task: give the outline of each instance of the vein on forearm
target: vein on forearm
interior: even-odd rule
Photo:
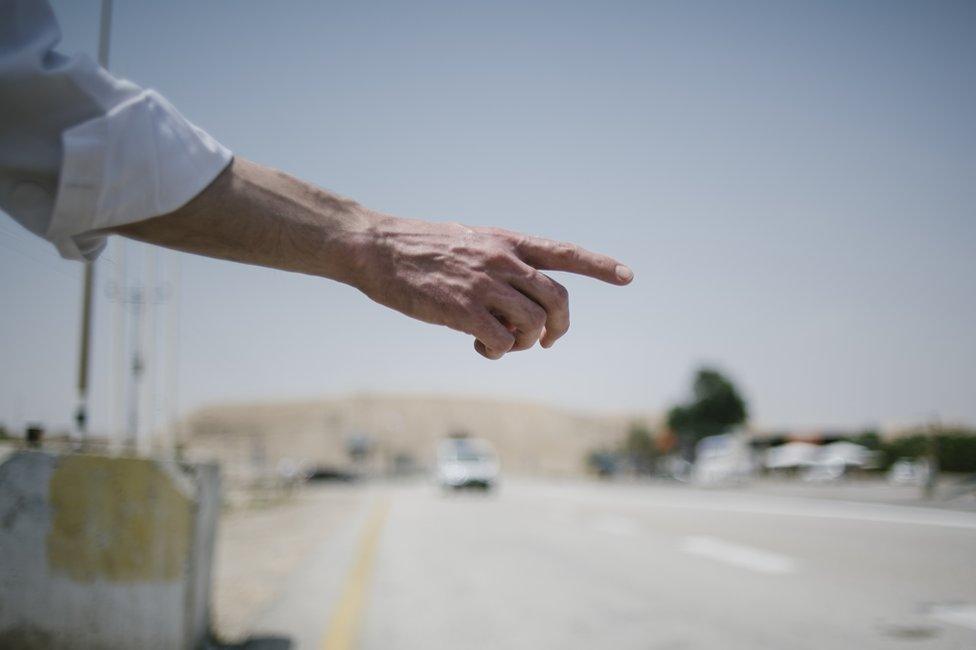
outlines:
[[[234,261],[323,276],[348,282],[350,273],[355,265],[354,250],[357,239],[363,237],[366,229],[366,211],[354,201],[337,196],[278,171],[269,169],[242,159],[236,159],[205,190],[183,207],[166,215],[116,228],[114,232],[143,241],[183,251]]]

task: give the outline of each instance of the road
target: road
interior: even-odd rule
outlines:
[[[295,565],[272,600],[253,618],[249,631],[267,647],[337,650],[446,649],[671,649],[976,648],[976,513],[763,494],[736,490],[699,490],[680,487],[510,481],[496,494],[444,495],[428,484],[343,488],[347,514],[320,513],[328,528]]]

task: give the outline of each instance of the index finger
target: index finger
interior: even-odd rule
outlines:
[[[592,277],[616,285],[625,285],[630,283],[634,277],[633,270],[615,259],[608,256],[592,252],[572,243],[562,242],[535,237],[525,236],[516,244],[516,252],[523,261],[537,269],[563,271]]]

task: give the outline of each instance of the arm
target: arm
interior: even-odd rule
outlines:
[[[184,251],[326,277],[353,285],[377,302],[427,322],[445,325],[476,336],[476,349],[487,358],[500,358],[506,351],[528,349],[537,341],[548,348],[568,329],[569,319],[566,289],[540,271],[551,269],[587,274],[618,285],[630,282],[631,272],[613,260],[575,247],[499,230],[398,219],[372,211],[286,175],[240,159],[231,162],[231,152],[189,122],[156,93],[115,78],[83,56],[65,57],[54,50],[61,36],[48,4],[35,0],[0,0],[1,13],[12,18],[0,24],[0,206],[31,231],[53,242],[65,257],[94,259],[103,247],[106,235],[116,233]]]
[[[499,230],[403,219],[377,213],[290,176],[238,157],[201,193],[184,206],[168,214],[106,230],[150,243],[202,255],[324,277],[353,285],[375,301],[419,320],[446,326],[475,336],[475,349],[486,358],[499,359],[505,352],[528,349],[537,341],[549,348],[569,327],[568,295],[564,287],[541,271],[558,270],[587,275],[615,285],[629,284],[634,274],[614,259],[570,245]]]

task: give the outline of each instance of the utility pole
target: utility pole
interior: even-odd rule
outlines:
[[[141,349],[143,358],[150,364],[148,376],[144,377],[144,381],[139,395],[144,401],[144,434],[137,447],[142,455],[147,455],[151,452],[153,439],[156,432],[156,396],[158,371],[159,365],[156,350],[157,335],[156,324],[156,306],[148,305],[146,326],[140,331],[141,339],[135,344]],[[166,289],[156,286],[158,257],[156,248],[151,248],[145,251],[146,285],[149,292],[146,297],[152,299],[152,294],[156,295],[156,302],[164,302]]]
[[[164,380],[166,384],[166,418],[164,428],[168,429],[168,434],[164,442],[164,448],[168,454],[174,454],[177,460],[182,460],[183,444],[179,421],[179,355],[180,333],[179,329],[180,309],[180,286],[181,282],[179,254],[174,251],[168,253],[170,286],[169,297],[171,301],[168,315],[165,341],[166,359]]]
[[[152,448],[152,431],[155,420],[153,414],[155,407],[154,399],[156,363],[155,342],[156,335],[153,326],[145,327],[143,320],[148,309],[150,320],[155,305],[166,302],[169,295],[169,286],[154,284],[147,286],[140,282],[132,286],[109,286],[109,299],[129,306],[131,310],[131,324],[130,339],[131,359],[128,367],[130,375],[128,390],[126,431],[121,446],[123,451],[142,456],[150,455]],[[148,390],[142,385],[147,366],[151,372]],[[154,280],[154,274],[150,274],[150,280]]]
[[[127,376],[126,367],[126,306],[123,300],[113,300],[113,346],[111,364],[111,398],[110,419],[111,423],[110,450],[114,453],[121,453],[127,439],[126,430],[126,398]],[[115,278],[110,287],[109,298],[120,297],[111,293],[121,287],[125,287],[127,282],[126,267],[127,250],[123,238],[116,238],[113,243],[114,273]]]
[[[935,496],[940,473],[939,452],[939,434],[941,430],[941,425],[937,415],[930,423],[928,434],[927,462],[928,470],[925,482],[923,486],[923,495],[925,499],[933,499]]]
[[[87,442],[88,426],[88,393],[91,338],[92,313],[93,303],[94,261],[86,261],[84,266],[80,342],[77,383],[78,403],[75,418],[78,441],[83,445]]]
[[[75,416],[77,436],[83,446],[87,441],[88,433],[88,410],[91,338],[93,303],[94,261],[86,261],[84,264],[78,372],[77,380],[78,404]],[[98,61],[103,68],[108,69],[112,8],[112,0],[102,0],[100,21]]]

